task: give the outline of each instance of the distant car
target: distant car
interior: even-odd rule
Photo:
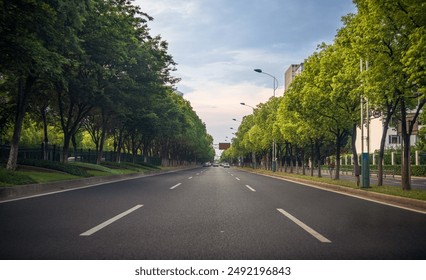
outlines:
[[[205,162],[203,165],[203,167],[210,167],[211,165],[211,163],[209,162]]]
[[[213,167],[219,167],[219,165],[216,161],[214,164],[213,162]]]
[[[221,165],[225,168],[230,168],[230,164],[228,163],[224,163]]]

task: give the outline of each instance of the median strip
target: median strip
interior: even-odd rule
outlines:
[[[136,206],[114,217],[100,224],[85,232],[80,234],[80,236],[89,236],[93,234],[107,226],[120,219],[129,214],[142,207],[144,205],[136,205]]]
[[[278,208],[277,209],[278,211],[291,220],[307,232],[313,236],[321,242],[326,243],[331,243],[331,241],[322,235],[311,228],[307,225],[302,222],[295,217],[290,214],[282,209]]]

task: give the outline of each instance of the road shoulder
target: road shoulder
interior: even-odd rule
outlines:
[[[306,186],[333,192],[358,198],[375,202],[416,212],[426,214],[426,201],[383,194],[360,189],[356,189],[320,182],[316,182],[308,180],[297,178],[291,178],[280,176],[276,176],[268,174],[259,173],[243,169],[239,169],[242,171],[256,174],[269,177],[300,184]]]

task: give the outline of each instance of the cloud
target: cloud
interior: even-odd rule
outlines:
[[[279,82],[278,94],[282,93],[284,73],[291,64],[299,63],[313,53],[321,42],[331,43],[336,33],[336,29],[341,26],[340,17],[354,11],[352,0],[270,0],[266,1],[248,0],[136,0],[135,4],[140,6],[143,11],[154,17],[154,21],[149,23],[152,35],[161,34],[162,38],[169,42],[169,52],[178,64],[174,75],[182,79],[177,86],[206,125],[209,133],[215,138],[215,142],[224,141],[226,136],[230,138],[232,131],[230,127],[238,128],[233,118],[240,119],[244,116],[252,113],[250,108],[240,105],[241,101],[253,106],[268,100],[272,94],[272,78],[252,71],[257,67],[276,77]]]
[[[184,0],[186,1],[166,0],[159,1],[157,0],[145,0],[141,1],[136,1],[136,4],[140,6],[144,10],[149,10],[150,15],[154,16],[155,15],[163,14],[168,15],[173,15],[176,17],[189,18],[197,14],[199,14],[200,10],[200,2],[196,1]]]

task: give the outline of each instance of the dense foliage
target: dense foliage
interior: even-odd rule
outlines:
[[[268,103],[258,105],[252,116],[245,117],[233,142],[233,146],[222,155],[227,160],[242,158],[247,162],[254,158],[269,163],[271,152],[271,145],[274,139],[278,144],[278,163],[292,166],[297,160],[301,165],[306,163],[305,154],[319,166],[326,156],[334,155],[336,162],[336,180],[339,175],[341,149],[352,152],[355,160],[360,152],[356,150],[355,142],[357,130],[361,125],[360,114],[360,100],[368,101],[372,111],[380,112],[384,124],[383,138],[391,123],[395,125],[399,124],[403,146],[401,172],[403,189],[411,189],[409,158],[411,146],[410,139],[421,111],[426,102],[426,0],[421,0],[353,0],[359,12],[342,17],[344,26],[337,32],[334,42],[330,45],[322,44],[304,63],[304,71],[295,78],[284,97],[271,98]],[[382,181],[382,160],[379,159],[379,186]],[[385,138],[382,139],[379,157],[383,159]],[[425,131],[419,134],[425,140]],[[359,164],[356,159],[355,166]]]
[[[0,0],[0,140],[12,146],[6,168],[12,170],[16,169],[19,145],[25,134],[23,124],[43,132],[42,138],[33,141],[47,145],[50,139],[62,138],[62,162],[66,162],[71,152],[71,144],[75,148],[81,144],[81,134],[90,135],[98,153],[98,163],[100,163],[106,143],[111,143],[115,152],[130,151],[134,154],[162,158],[163,164],[203,161],[213,159],[212,137],[208,135],[205,126],[193,110],[189,103],[174,91],[174,87],[179,80],[171,75],[177,65],[168,51],[168,44],[159,36],[153,36],[149,33],[148,22],[153,19],[129,0]]]

